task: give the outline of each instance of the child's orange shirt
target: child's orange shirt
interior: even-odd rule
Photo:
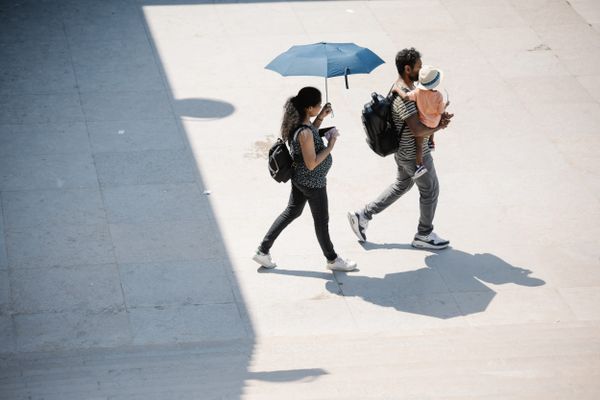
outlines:
[[[428,127],[433,128],[437,127],[440,121],[441,115],[445,110],[445,103],[442,95],[439,91],[427,90],[417,88],[407,93],[408,97],[411,101],[415,101],[418,109],[419,118],[422,123]]]

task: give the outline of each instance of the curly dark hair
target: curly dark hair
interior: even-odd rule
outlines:
[[[399,75],[402,75],[404,71],[404,67],[407,65],[413,68],[417,60],[421,58],[421,54],[413,47],[409,48],[406,48],[398,52],[395,59],[396,65]]]
[[[321,92],[317,89],[313,87],[304,87],[299,91],[297,95],[288,99],[284,105],[284,113],[281,128],[281,136],[284,140],[289,142],[291,139],[291,135],[298,127],[306,116],[306,109],[310,106],[315,106],[322,102]]]

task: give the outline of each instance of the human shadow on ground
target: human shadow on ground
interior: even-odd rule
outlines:
[[[340,273],[331,274],[307,271],[275,269],[272,273],[318,278],[327,280],[326,287],[329,292],[346,297],[358,297],[368,302],[385,307],[392,307],[399,311],[445,319],[477,313],[485,311],[497,293],[488,284],[493,285],[512,284],[520,286],[532,287],[544,285],[544,280],[530,276],[532,271],[512,265],[497,256],[488,253],[472,254],[451,248],[429,254],[425,259],[426,267],[414,270],[387,274],[382,278]],[[369,271],[369,265],[361,265],[363,271]],[[403,244],[393,248],[405,248]]]
[[[231,103],[219,100],[199,98],[189,98],[187,99],[177,99],[173,100],[174,108],[175,113],[183,119],[217,119],[227,117],[235,112],[235,108]]]
[[[381,249],[396,249],[411,250],[415,250],[410,244],[404,243],[382,243],[362,242],[358,242],[366,251]]]

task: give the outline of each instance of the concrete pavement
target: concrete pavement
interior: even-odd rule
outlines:
[[[600,6],[593,0],[479,1],[474,0],[274,2],[134,0],[3,1],[0,6],[0,355],[0,397],[10,399],[262,399],[287,397],[302,399],[536,399],[597,398],[600,343],[600,254],[597,248],[600,190],[597,177],[600,117]],[[350,76],[350,91],[339,78],[329,80],[329,94],[336,116],[325,123],[337,126],[341,133],[329,179],[330,229],[338,253],[357,260],[361,271],[350,274],[326,272],[308,211],[283,233],[271,252],[281,268],[260,273],[249,258],[270,223],[286,204],[289,186],[274,183],[267,174],[265,155],[278,130],[283,102],[303,85],[325,86],[322,78],[282,77],[262,67],[293,44],[346,40],[371,48],[387,62],[370,74]],[[395,77],[394,54],[407,45],[420,49],[424,62],[442,67],[456,116],[451,127],[437,136],[436,167],[442,185],[435,230],[452,241],[452,249],[435,253],[410,249],[418,217],[418,194],[414,190],[371,222],[366,245],[357,244],[344,215],[372,199],[394,178],[393,159],[375,156],[365,144],[358,114],[372,91],[386,92]]]

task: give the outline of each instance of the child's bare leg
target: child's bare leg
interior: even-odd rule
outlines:
[[[423,151],[422,149],[424,137],[415,137],[416,147],[416,162],[417,166],[419,166],[423,165]]]
[[[416,169],[414,174],[413,177],[415,180],[424,174],[428,172],[426,168],[423,164],[423,149],[422,151],[423,142],[424,138],[420,138],[416,137],[415,139],[416,147]]]

